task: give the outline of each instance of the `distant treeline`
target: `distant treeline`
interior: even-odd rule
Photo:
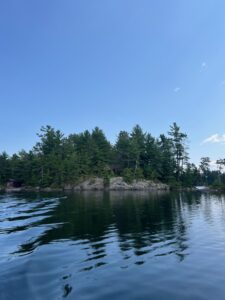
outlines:
[[[114,146],[108,141],[103,131],[97,127],[91,132],[87,131],[77,134],[72,134],[67,137],[60,131],[48,126],[42,127],[38,134],[39,140],[32,150],[28,152],[23,150],[16,154],[10,156],[5,152],[0,153],[0,185],[4,186],[10,178],[20,181],[25,185],[29,186],[54,187],[60,187],[68,183],[74,183],[89,177],[95,176],[102,177],[107,181],[111,176],[123,176],[126,181],[130,182],[134,179],[149,179],[170,184],[172,186],[181,186],[190,187],[196,185],[222,185],[225,181],[225,177],[222,171],[225,161],[221,160],[217,161],[218,166],[218,170],[214,171],[210,171],[210,159],[207,157],[202,157],[199,168],[189,161],[187,142],[187,135],[181,131],[177,124],[173,123],[170,127],[169,131],[166,135],[162,134],[157,138],[153,137],[150,133],[143,132],[140,126],[136,125],[130,133],[126,131],[120,131]]]

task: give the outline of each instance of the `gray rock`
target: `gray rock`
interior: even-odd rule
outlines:
[[[11,192],[19,192],[23,191],[23,188],[6,188],[5,191],[10,193]]]
[[[131,189],[131,185],[125,182],[122,177],[112,177],[114,178],[110,178],[109,185],[109,190],[129,190]]]
[[[73,188],[74,188],[72,184],[68,184],[64,186],[64,190],[68,191],[66,190],[70,191],[68,190],[73,190]]]
[[[104,182],[103,178],[90,178],[75,186],[74,187],[73,189],[76,191],[85,190],[83,191],[94,190],[104,190]]]
[[[156,182],[149,180],[134,180],[131,184],[124,181],[123,177],[114,177],[110,178],[109,183],[105,186],[103,178],[93,177],[85,180],[77,184],[66,184],[63,189],[59,188],[45,187],[47,188],[34,187],[12,188],[5,189],[8,192],[13,192],[25,190],[26,191],[37,191],[50,192],[63,191],[61,190],[68,191],[101,191],[105,190],[118,191],[148,191],[169,190],[169,186],[165,184]]]
[[[47,187],[45,188],[41,188],[40,191],[43,192],[59,192],[63,190],[60,188],[55,188]]]
[[[37,187],[26,186],[25,189],[25,191],[30,192],[35,192],[33,191],[37,192],[40,191],[40,187],[36,186]]]
[[[109,188],[109,190],[169,190],[169,186],[165,184],[161,183],[156,183],[150,180],[135,180],[131,183],[126,183],[122,177],[115,177],[110,179]]]

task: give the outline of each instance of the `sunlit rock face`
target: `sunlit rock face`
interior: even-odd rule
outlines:
[[[110,179],[109,188],[111,190],[152,190],[150,189],[157,190],[168,190],[169,188],[169,186],[165,184],[160,183],[156,183],[152,181],[148,180],[135,180],[131,183],[126,183],[122,177],[115,177]]]
[[[77,185],[75,185],[73,189],[76,190],[103,190],[104,188],[104,182],[103,178],[92,178],[88,179]]]
[[[152,181],[148,180],[135,180],[134,179],[132,183],[128,183],[121,177],[114,177],[110,178],[108,183],[105,183],[103,178],[91,178],[84,181],[74,186],[72,185],[68,185],[63,188],[66,190],[72,190],[79,191],[86,190],[84,191],[93,190],[168,190],[169,186],[165,184],[160,183],[156,183]]]

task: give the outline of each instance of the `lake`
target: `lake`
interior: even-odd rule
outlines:
[[[224,299],[225,291],[225,195],[196,192],[185,193],[109,192],[85,192],[70,194],[37,194],[33,193],[9,194],[0,194],[0,300],[35,300],[76,299],[80,300],[143,299],[177,300],[192,299]]]

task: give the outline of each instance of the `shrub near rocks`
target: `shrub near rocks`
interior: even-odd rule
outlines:
[[[132,170],[128,168],[125,168],[122,174],[122,176],[125,182],[128,183],[132,183],[132,182],[134,179],[134,175]]]

